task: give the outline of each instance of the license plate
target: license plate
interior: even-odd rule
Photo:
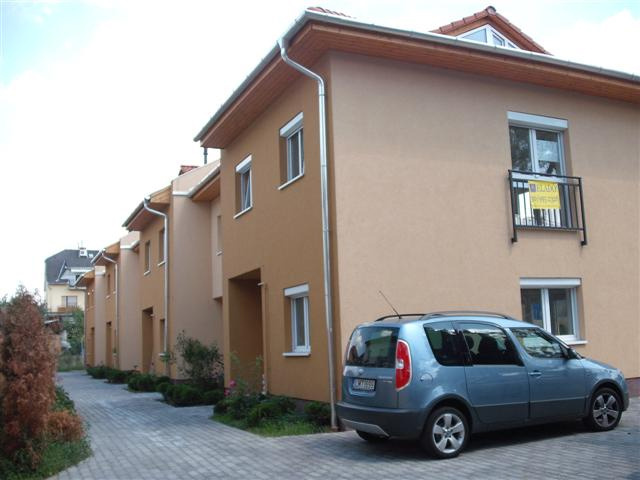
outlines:
[[[353,381],[352,387],[354,390],[371,391],[375,390],[375,379],[369,379],[355,378]]]

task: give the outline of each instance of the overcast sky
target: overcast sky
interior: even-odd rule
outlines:
[[[32,289],[44,287],[44,259],[64,248],[76,248],[80,242],[90,248],[103,248],[124,234],[121,224],[146,194],[165,186],[183,164],[201,164],[202,152],[192,139],[208,119],[268,51],[280,36],[311,2],[292,0],[271,2],[221,1],[16,1],[0,0],[0,295],[13,292],[20,282]],[[537,0],[533,2],[494,0],[496,9],[557,57],[639,74],[640,70],[640,1],[563,1]],[[425,32],[486,8],[488,1],[323,0],[315,5],[343,12],[367,22]]]

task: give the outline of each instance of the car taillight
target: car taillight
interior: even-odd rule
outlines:
[[[396,345],[395,370],[395,378],[396,390],[400,390],[406,387],[410,383],[412,374],[411,369],[411,362],[410,351],[408,343],[402,340],[398,340]]]

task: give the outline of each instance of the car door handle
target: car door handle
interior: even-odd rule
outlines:
[[[541,372],[536,370],[536,371],[529,372],[529,376],[534,377],[539,377],[543,374]]]

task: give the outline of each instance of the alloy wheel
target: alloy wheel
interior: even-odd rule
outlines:
[[[465,437],[465,426],[461,418],[457,415],[448,411],[439,416],[434,423],[432,430],[433,442],[436,448],[441,452],[445,454],[450,454],[454,453],[460,449],[464,443]]]
[[[603,428],[607,428],[614,424],[620,414],[618,402],[615,396],[607,392],[604,392],[597,396],[593,404],[593,408],[592,415],[595,422],[598,425]]]

